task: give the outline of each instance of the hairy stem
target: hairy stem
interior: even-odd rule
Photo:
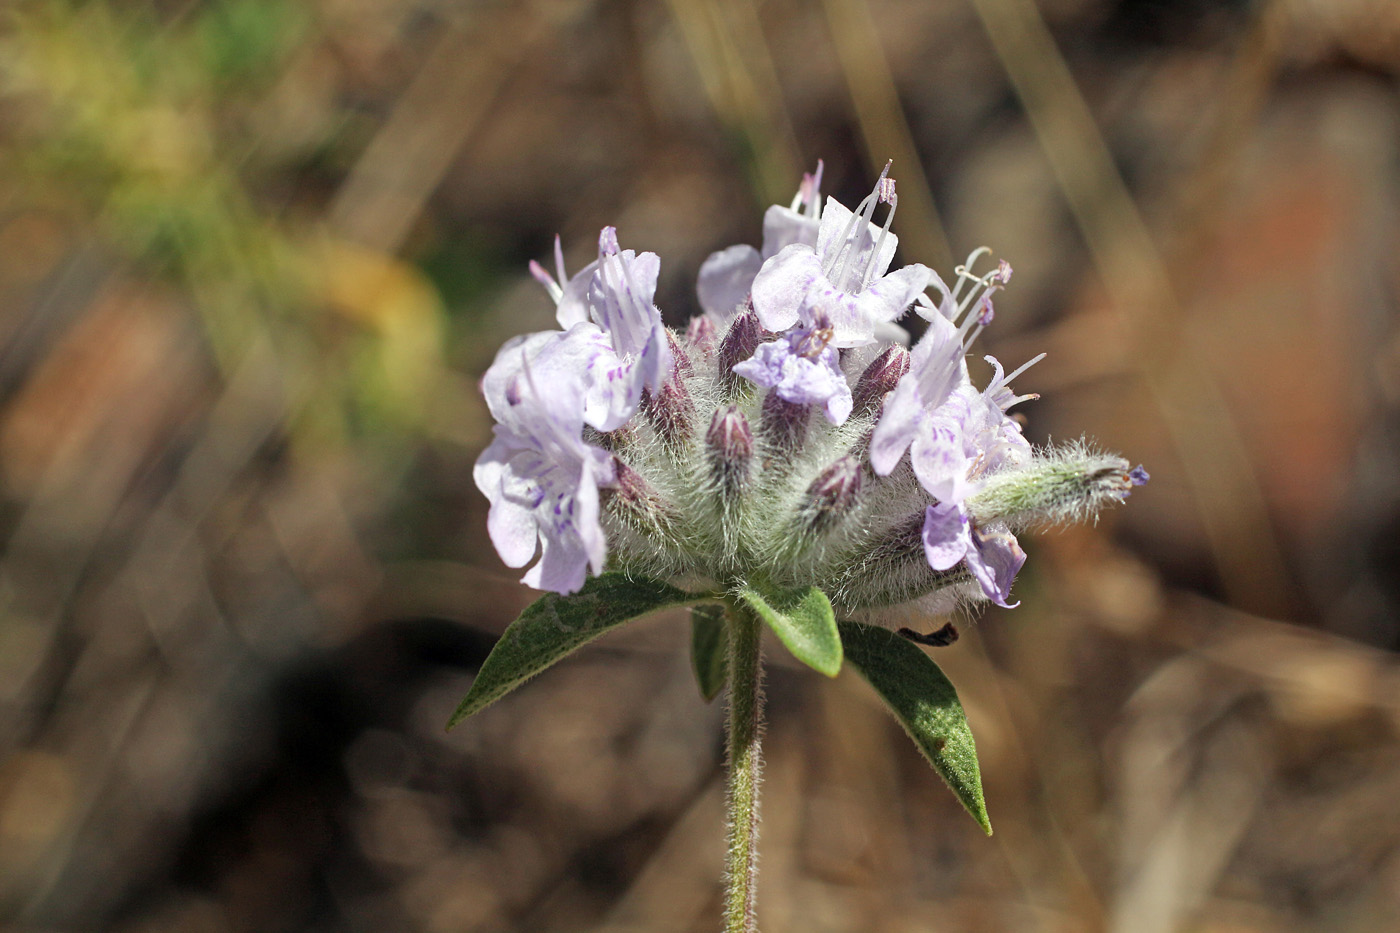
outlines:
[[[728,670],[729,700],[727,740],[728,771],[727,780],[727,805],[728,837],[726,865],[725,933],[755,933],[757,926],[755,908],[756,896],[759,787],[762,773],[761,741],[763,695],[761,661],[761,621],[745,606],[730,602],[728,614],[729,644]]]

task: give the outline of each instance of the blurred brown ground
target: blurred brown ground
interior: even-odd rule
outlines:
[[[709,250],[758,237],[761,211],[823,157],[830,191],[848,203],[894,157],[905,258],[940,265],[985,242],[1017,268],[984,349],[1015,365],[1044,348],[1051,355],[1017,385],[1045,396],[1025,409],[1033,439],[1088,436],[1149,466],[1154,481],[1096,527],[1030,538],[1017,611],[991,611],[938,658],[960,689],[978,739],[995,837],[985,839],[852,674],[827,683],[772,651],[760,906],[767,931],[1386,931],[1400,929],[1400,336],[1396,313],[1400,143],[1400,7],[1388,0],[1040,0],[746,0],[443,2],[424,0],[16,0],[0,13],[0,927],[18,932],[717,930],[722,710],[701,702],[689,677],[684,619],[660,616],[600,641],[449,735],[441,727],[497,634],[530,597],[490,550],[470,468],[490,429],[474,383],[504,337],[552,325],[551,303],[524,270],[561,232],[572,269],[586,261],[601,225],[664,257],[659,301],[673,325],[693,313],[693,276]]]

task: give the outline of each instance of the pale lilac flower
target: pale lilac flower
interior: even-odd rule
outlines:
[[[911,353],[909,369],[888,398],[871,440],[870,459],[873,468],[878,475],[889,475],[912,445],[912,465],[927,489],[942,499],[953,498],[952,490],[940,486],[946,478],[957,473],[963,462],[961,438],[955,423],[944,417],[941,424],[936,414],[958,387],[969,383],[962,343],[952,322],[941,316],[934,316],[925,334]]]
[[[752,357],[734,366],[732,371],[757,384],[770,388],[786,401],[800,405],[822,405],[826,417],[832,424],[841,424],[849,417],[853,403],[851,388],[840,366],[839,354],[830,344],[830,329],[819,325],[809,328],[796,328],[774,341],[759,345]]]
[[[819,159],[815,173],[804,175],[802,183],[790,206],[771,205],[765,214],[762,251],[747,244],[738,244],[711,254],[700,267],[697,285],[697,292],[701,308],[721,331],[748,301],[753,282],[763,262],[790,244],[799,243],[816,248],[821,210],[820,189],[823,165]]]
[[[484,396],[495,419],[494,440],[478,459],[473,472],[475,483],[491,502],[487,530],[502,560],[510,567],[523,567],[539,552],[538,560],[521,581],[535,588],[567,594],[579,590],[589,569],[602,573],[608,546],[600,520],[599,487],[613,484],[615,477],[612,455],[583,441],[583,394],[575,355],[566,335],[553,332],[517,338],[504,346],[481,383]],[[540,390],[541,382],[549,387],[548,395]]]
[[[744,306],[748,300],[753,281],[763,262],[758,250],[747,244],[737,244],[711,254],[701,265],[697,282],[697,294],[701,308],[714,323],[717,330],[722,330]]]
[[[1016,396],[1008,383],[1045,356],[1041,354],[1007,376],[996,359],[987,357],[996,374],[986,390],[979,392],[971,384],[964,359],[965,349],[993,315],[990,295],[1010,277],[1011,267],[1003,261],[993,272],[981,278],[972,277],[966,265],[960,267],[958,287],[950,291],[939,279],[935,284],[944,295],[937,310],[927,300],[917,307],[929,318],[930,327],[912,353],[910,369],[887,400],[871,440],[870,457],[875,473],[886,476],[898,465],[906,449],[910,451],[911,465],[925,490],[942,502],[960,502],[970,491],[974,474],[986,474],[1029,458],[1031,448],[1022,435],[1020,425],[1005,415],[1006,409],[1036,395]],[[960,288],[968,281],[975,283],[968,295],[959,301]],[[969,258],[969,265],[979,256],[980,250]]]
[[[561,286],[535,262],[530,270],[556,300],[558,323],[568,331],[568,353],[577,358],[584,376],[583,420],[601,431],[612,431],[624,424],[639,407],[644,390],[658,391],[670,378],[673,360],[664,325],[653,303],[660,261],[655,253],[619,249],[614,227],[604,227],[599,237],[599,258]],[[565,277],[562,256],[556,237],[556,264],[561,282]]]
[[[822,214],[816,247],[793,242],[764,263],[752,285],[753,306],[766,328],[782,332],[797,324],[812,325],[819,311],[833,323],[832,345],[841,348],[862,346],[876,341],[876,325],[893,321],[922,295],[930,280],[931,270],[917,263],[886,274],[897,245],[897,238],[888,231],[897,203],[892,180],[883,173],[873,192],[852,212],[830,197]],[[883,228],[870,223],[876,206],[883,201],[891,206]]]
[[[1000,606],[1013,609],[1017,604],[1006,603],[1013,580],[1027,557],[1010,531],[980,529],[972,521],[964,507],[958,503],[940,502],[927,507],[922,533],[925,552],[930,567],[936,570],[947,570],[963,562],[988,599]]]

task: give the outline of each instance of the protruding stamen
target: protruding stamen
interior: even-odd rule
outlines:
[[[861,277],[861,286],[862,290],[869,284],[876,266],[880,252],[889,233],[897,208],[897,196],[895,192],[895,178],[883,178],[877,185],[880,201],[890,204],[881,232],[869,257]]]
[[[1023,364],[1001,380],[1003,385],[1007,385],[1046,357],[1047,353],[1043,352],[1029,360]]]
[[[557,233],[554,242],[554,256],[558,281],[561,286],[567,282],[567,278],[564,261],[561,238]]]
[[[871,413],[883,398],[897,386],[899,380],[910,370],[910,352],[900,345],[893,345],[886,350],[867,367],[860,377],[853,394],[853,415],[858,416]]]
[[[599,240],[599,248],[600,258],[610,257],[618,254],[620,251],[618,239],[616,233],[616,228],[611,226],[607,226],[601,229]]]
[[[821,197],[820,190],[824,167],[823,161],[818,159],[816,170],[810,175],[804,174],[804,188],[805,210],[808,217],[815,221],[820,221],[821,205]],[[807,184],[810,178],[810,185]]]
[[[878,201],[879,192],[893,162],[888,160],[872,192],[863,199],[852,214],[843,235],[837,256],[833,258],[832,267],[836,265],[836,260],[841,260],[840,273],[832,278],[828,268],[828,276],[836,286],[844,291],[853,291],[847,285],[847,278],[858,249],[859,237],[856,233],[858,223],[863,224],[859,229],[863,235],[866,231]]]
[[[957,301],[963,286],[967,280],[977,280],[969,271],[979,258],[983,255],[992,252],[988,247],[982,246],[974,250],[967,258],[964,264],[955,268],[956,281],[951,296],[953,300]]]

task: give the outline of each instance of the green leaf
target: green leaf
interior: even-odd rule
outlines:
[[[884,628],[843,621],[839,627],[847,658],[879,694],[923,754],[989,836],[992,832],[984,800],[974,740],[955,688],[931,658],[915,644]]]
[[[782,591],[761,591],[746,587],[737,594],[771,629],[796,658],[826,676],[835,677],[840,669],[843,657],[842,646],[830,601],[818,587],[811,587]]]
[[[725,624],[725,608],[718,605],[703,605],[692,608],[691,659],[698,686],[702,695],[707,702],[712,701],[724,687],[727,677],[728,634]]]
[[[569,595],[547,594],[525,609],[519,618],[509,625],[490,653],[469,690],[448,723],[448,729],[497,700],[523,682],[609,630],[638,617],[660,609],[699,601],[708,597],[687,593],[667,584],[612,572],[588,579],[580,591]]]

